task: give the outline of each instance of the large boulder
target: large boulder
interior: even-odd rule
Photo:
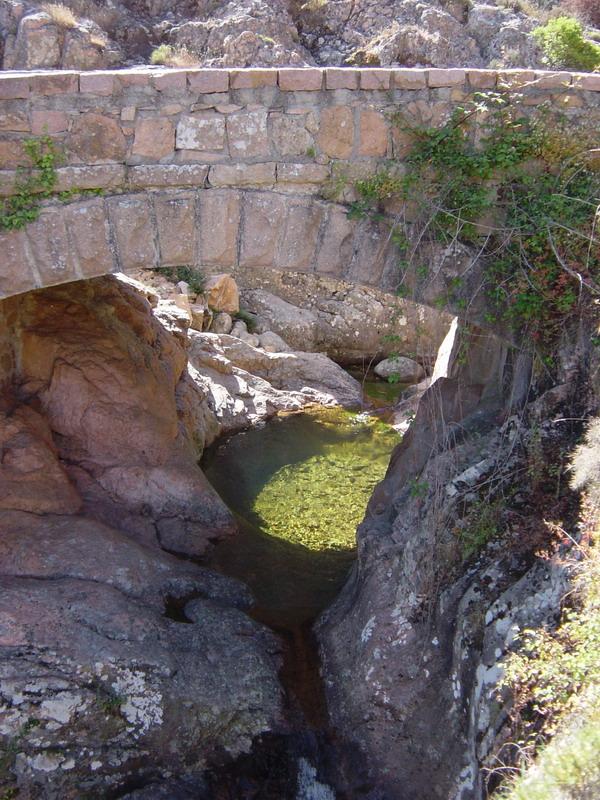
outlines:
[[[377,376],[386,379],[393,378],[399,382],[404,383],[417,383],[425,377],[425,372],[422,366],[415,360],[405,356],[394,356],[394,357],[382,360],[375,366],[374,371]]]
[[[240,307],[239,300],[239,291],[236,283],[232,276],[227,274],[218,274],[205,279],[204,292],[207,304],[209,308],[216,312],[225,312],[229,314],[234,314],[238,312]]]
[[[149,301],[133,287],[113,278],[101,278],[23,296],[19,309],[21,329],[20,395],[29,405],[36,404],[44,414],[70,478],[83,498],[85,511],[100,520],[127,530],[141,541],[159,543],[170,551],[200,555],[211,539],[235,530],[233,518],[198,468],[197,432],[192,435],[178,407],[179,386],[187,377],[187,359],[183,341],[167,331],[154,316]],[[196,403],[201,406],[205,398],[196,390]]]

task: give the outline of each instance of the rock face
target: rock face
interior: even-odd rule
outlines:
[[[4,371],[0,424],[0,677],[0,737],[4,753],[0,789],[21,796],[54,800],[122,793],[133,782],[139,786],[173,774],[200,771],[216,756],[248,752],[254,736],[281,726],[280,647],[274,636],[242,611],[254,602],[246,587],[164,551],[199,555],[210,539],[233,530],[231,515],[206,481],[196,463],[201,447],[218,431],[218,423],[187,371],[185,320],[180,308],[163,305],[151,291],[142,292],[131,282],[107,278],[15,298],[0,310],[0,344]]]
[[[257,332],[269,330],[279,335],[296,350],[323,351],[340,363],[364,363],[398,350],[414,353],[426,363],[433,363],[436,352],[450,325],[451,317],[432,309],[399,300],[388,294],[364,287],[330,283],[311,276],[295,276],[296,286],[270,272],[265,277],[264,284],[269,281],[277,287],[277,295],[265,288],[254,288],[264,282],[255,276],[243,276],[242,300],[244,307],[257,316]]]
[[[210,538],[225,534],[235,529],[232,518],[195,463],[196,454],[176,405],[177,387],[185,375],[187,362],[184,348],[152,316],[149,303],[132,288],[114,279],[102,279],[24,296],[20,309],[21,339],[21,369],[19,398],[29,404],[38,403],[52,430],[63,463],[84,501],[84,511],[109,524],[116,524],[146,543],[159,541],[166,549],[189,554],[201,554]]]
[[[560,391],[553,389],[498,426],[498,411],[507,405],[499,390],[502,374],[513,374],[513,388],[521,384],[523,366],[505,364],[505,355],[490,342],[482,351],[470,350],[474,359],[451,358],[448,377],[441,377],[425,392],[412,425],[394,454],[386,477],[375,491],[358,532],[358,562],[344,591],[318,623],[327,699],[333,725],[349,747],[363,754],[367,774],[359,778],[376,796],[390,800],[472,800],[485,795],[481,765],[494,767],[494,757],[506,734],[509,699],[500,693],[504,657],[516,646],[517,633],[524,628],[555,625],[570,573],[561,559],[536,556],[539,541],[529,537],[526,519],[531,495],[509,504],[507,489],[518,475],[516,489],[534,494],[524,483],[531,437],[528,426],[553,417],[571,401],[567,387],[576,387],[575,375],[585,362],[585,343],[581,349],[582,362],[563,360]],[[552,422],[542,424],[542,442],[551,449],[558,434]],[[356,779],[355,764],[348,759],[341,769]],[[545,515],[552,499],[539,500]]]
[[[132,778],[141,783],[171,770],[201,769],[220,747],[234,755],[247,750],[253,736],[276,725],[280,718],[277,643],[264,629],[229,604],[248,604],[248,592],[236,583],[136,543],[121,532],[80,516],[40,516],[12,511],[0,517],[2,579],[0,591],[0,733],[6,742],[14,742],[0,782],[6,790],[15,786],[23,797],[78,798],[85,792],[97,797],[126,785]],[[190,625],[165,617],[166,596],[177,597],[191,593],[198,595],[188,616]]]
[[[400,65],[530,67],[541,66],[540,54],[530,34],[539,21],[518,10],[492,4],[476,3],[468,7],[462,3],[431,2],[426,4],[406,0],[400,4],[387,0],[360,0],[351,7],[343,2],[316,2],[287,4],[279,0],[231,0],[194,4],[186,0],[169,3],[120,0],[107,6],[66,1],[75,14],[60,9],[60,4],[21,3],[16,0],[4,0],[0,9],[0,30],[4,44],[4,69],[58,68],[99,69],[114,65],[148,63],[153,48],[161,43],[175,48],[175,66],[200,63],[212,66],[336,65],[353,64],[375,66]]]

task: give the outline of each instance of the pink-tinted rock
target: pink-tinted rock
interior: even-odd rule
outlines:
[[[175,129],[173,124],[168,118],[152,117],[138,120],[135,127],[135,135],[132,152],[134,156],[140,156],[154,160],[158,160],[167,156],[174,152],[175,142]]]
[[[359,131],[359,135],[360,139],[359,150],[360,155],[367,156],[383,156],[387,154],[388,144],[388,128],[387,123],[383,114],[377,111],[369,110],[365,110],[360,112]]]
[[[119,124],[114,118],[100,114],[88,113],[75,117],[69,141],[69,149],[82,163],[117,162],[124,160],[127,149],[126,141]]]
[[[37,514],[59,513],[64,514],[75,514],[81,507],[81,499],[59,462],[51,431],[44,419],[31,408],[23,406],[10,413],[0,413],[0,446],[3,455],[0,464],[0,513],[7,510],[28,511]],[[2,568],[6,574],[6,560],[0,557]],[[5,543],[0,539],[0,550]]]
[[[346,106],[334,106],[323,109],[320,119],[320,126],[317,138],[319,148],[329,156],[337,158],[347,158],[351,156],[354,139],[354,121],[352,109]]]

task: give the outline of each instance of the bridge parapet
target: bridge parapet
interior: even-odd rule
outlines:
[[[112,271],[182,263],[226,269],[275,266],[288,270],[315,271],[380,286],[393,283],[390,253],[385,234],[371,223],[349,223],[340,204],[321,199],[336,188],[344,201],[343,176],[367,174],[386,158],[403,159],[408,141],[391,120],[398,111],[414,123],[439,124],[474,91],[508,88],[519,91],[525,108],[548,102],[573,117],[600,122],[600,75],[526,70],[289,68],[240,70],[140,68],[99,72],[0,73],[0,192],[10,195],[18,168],[29,165],[24,143],[33,136],[50,135],[65,158],[58,172],[57,191],[103,190],[104,196],[91,199],[74,196],[69,204],[48,200],[38,220],[24,229],[0,235],[0,296]]]

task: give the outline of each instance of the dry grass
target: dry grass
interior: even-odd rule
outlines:
[[[71,11],[78,18],[83,18],[91,20],[102,29],[112,35],[118,28],[122,18],[122,12],[113,6],[109,2],[104,5],[99,4],[96,0],[64,0],[62,5]]]
[[[154,49],[151,55],[150,60],[153,65],[161,65],[175,67],[190,67],[199,65],[199,58],[185,46],[175,46],[164,44]]]
[[[46,3],[42,5],[42,10],[49,15],[57,26],[66,29],[71,29],[77,27],[77,19],[72,10],[62,3]]]

